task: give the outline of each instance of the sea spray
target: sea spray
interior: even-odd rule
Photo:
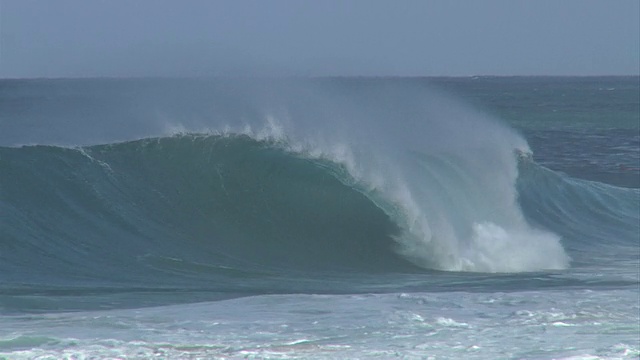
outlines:
[[[240,91],[242,109],[228,110],[229,105],[210,106],[208,115],[147,119],[150,136],[159,129],[165,132],[136,141],[81,147],[81,161],[71,152],[53,148],[29,147],[8,150],[2,159],[15,157],[3,174],[16,195],[30,190],[17,188],[32,177],[52,180],[51,208],[57,208],[58,224],[70,224],[64,229],[47,224],[47,209],[16,209],[13,216],[29,213],[30,229],[44,242],[53,235],[57,242],[81,243],[83,251],[102,249],[117,239],[127,239],[125,247],[142,260],[150,255],[232,266],[255,263],[257,267],[288,268],[313,262],[324,268],[338,267],[400,269],[396,254],[425,269],[486,272],[515,272],[565,268],[569,263],[557,235],[529,225],[522,214],[515,185],[518,175],[516,151],[529,152],[526,141],[511,129],[492,118],[424,88],[403,85],[367,86],[355,91],[339,86],[281,84]],[[356,253],[339,260],[306,254],[311,249],[341,248],[341,243],[350,243]],[[87,205],[93,209],[83,216],[84,228],[73,227],[75,214]],[[387,220],[381,220],[362,199],[387,216]],[[338,209],[346,209],[350,218],[335,219]],[[74,251],[57,255],[72,264]],[[59,163],[72,170],[66,173],[50,166]],[[373,258],[397,265],[372,264]],[[287,213],[291,211],[311,216],[307,219]],[[18,199],[12,206],[23,207],[25,202]],[[26,165],[39,163],[41,167],[25,169]],[[376,250],[367,249],[367,241],[374,243]],[[72,192],[73,188],[86,189],[86,193]],[[324,198],[325,208],[314,205]],[[348,198],[353,203],[339,203]]]
[[[308,92],[302,101],[299,97],[290,98],[265,115],[264,123],[245,124],[236,129],[229,125],[224,126],[224,134],[241,133],[260,141],[268,140],[298,156],[329,161],[344,167],[346,173],[335,173],[339,180],[361,192],[390,216],[403,231],[397,237],[396,251],[423,268],[458,271],[511,272],[566,268],[569,260],[560,243],[561,239],[551,232],[530,227],[520,210],[516,187],[518,154],[531,153],[524,139],[499,121],[436,93],[424,90],[408,92],[404,89],[387,89],[369,89],[367,95],[348,102],[332,93]],[[300,114],[299,101],[306,105]]]

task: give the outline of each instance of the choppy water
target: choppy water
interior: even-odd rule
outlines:
[[[9,358],[111,357],[116,358],[359,358],[636,358],[640,355],[639,296],[640,217],[639,86],[637,77],[611,78],[298,79],[130,80],[2,80],[0,90],[0,355]]]

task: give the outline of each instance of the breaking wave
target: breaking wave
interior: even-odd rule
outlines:
[[[638,191],[569,178],[534,163],[526,141],[514,131],[484,116],[437,97],[426,100],[423,96],[393,89],[349,98],[349,105],[339,98],[326,102],[298,100],[266,110],[266,121],[223,127],[224,118],[203,128],[188,124],[166,124],[170,134],[89,146],[68,147],[48,145],[0,147],[0,267],[8,283],[83,283],[164,285],[194,280],[214,283],[222,292],[226,286],[238,288],[233,279],[258,279],[254,285],[269,287],[267,279],[275,273],[297,280],[318,272],[375,274],[436,271],[508,273],[566,269],[573,262],[585,262],[611,245],[627,246],[634,255],[638,230]],[[388,102],[386,94],[406,94]]]

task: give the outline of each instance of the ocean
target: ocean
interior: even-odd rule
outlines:
[[[638,76],[621,77],[297,78],[119,79],[0,79],[0,358],[5,359],[571,359],[639,359],[640,351],[640,84]]]

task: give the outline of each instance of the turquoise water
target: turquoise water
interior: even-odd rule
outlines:
[[[115,357],[120,358],[390,358],[637,358],[640,353],[638,317],[640,237],[640,86],[637,77],[593,78],[480,78],[418,79],[154,79],[2,80],[0,89],[0,355],[9,358]]]

